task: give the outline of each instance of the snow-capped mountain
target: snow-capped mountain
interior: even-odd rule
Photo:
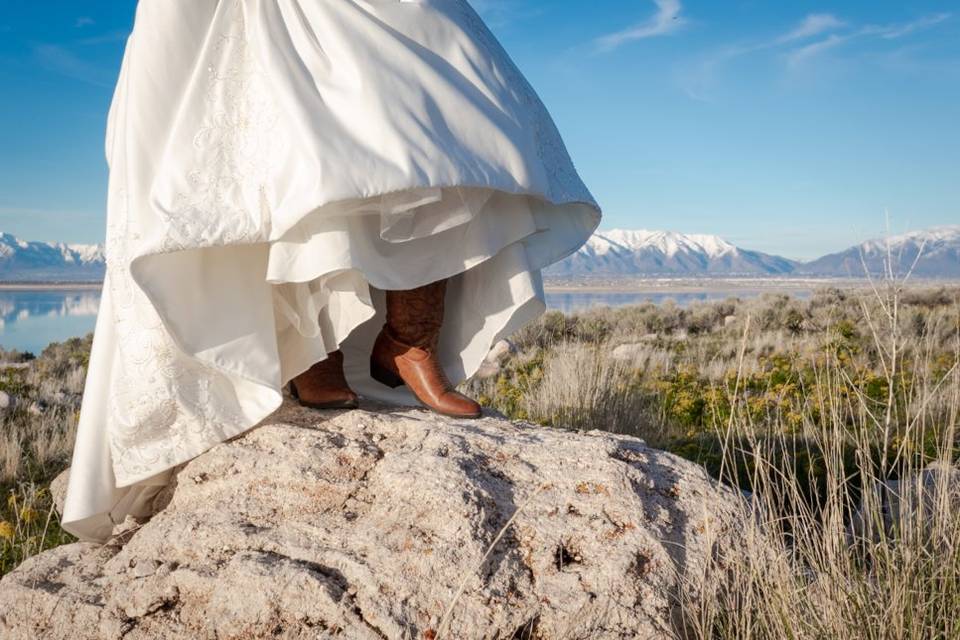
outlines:
[[[717,236],[698,234],[685,234],[667,231],[629,230],[597,231],[581,249],[564,260],[546,269],[545,274],[551,276],[622,275],[660,275],[683,276],[706,275],[782,275],[792,273],[797,266],[796,262],[780,257],[740,248]]]
[[[544,275],[558,277],[607,276],[784,276],[863,277],[863,261],[873,276],[884,273],[884,262],[888,254],[894,258],[894,271],[902,276],[917,261],[913,272],[917,277],[938,278],[960,278],[960,224],[907,233],[885,239],[871,240],[841,252],[803,263],[772,255],[740,248],[717,236],[663,231],[631,230],[598,231],[575,253],[545,270]],[[37,282],[57,281],[72,282],[101,281],[105,272],[105,253],[102,245],[31,242],[21,240],[9,234],[0,233],[0,282],[32,281]]]
[[[7,233],[0,233],[0,281],[14,282],[19,281],[66,281],[77,282],[102,280],[105,272],[105,253],[102,245],[69,244],[63,243],[27,242]]]
[[[824,276],[849,277],[861,277],[865,275],[864,266],[873,276],[882,275],[885,271],[885,263],[889,256],[895,274],[904,275],[913,267],[913,274],[920,277],[960,277],[960,225],[952,225],[911,232],[882,239],[871,240],[841,252],[828,255],[800,266],[797,273]]]

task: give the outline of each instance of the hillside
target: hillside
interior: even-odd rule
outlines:
[[[955,278],[960,276],[960,224],[910,232],[883,239],[874,239],[840,252],[827,255],[800,266],[798,273],[823,276],[856,277],[864,275],[864,267],[873,275],[884,274],[886,259],[890,257],[894,273],[902,276],[912,269],[914,275],[922,277]]]
[[[9,282],[24,281],[68,281],[75,282],[98,281],[103,279],[106,265],[104,247],[99,245],[36,242],[24,241],[10,234],[0,232],[0,280]]]

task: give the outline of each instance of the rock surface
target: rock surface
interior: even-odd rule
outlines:
[[[58,514],[62,514],[63,512],[66,495],[66,491],[69,480],[70,469],[68,468],[60,474],[50,483],[49,490],[54,504]]]
[[[872,483],[872,495],[864,495],[856,512],[852,514],[849,532],[853,539],[886,540],[898,535],[904,535],[905,528],[909,529],[908,536],[922,532],[925,536],[934,534],[938,531],[937,523],[943,524],[944,515],[960,510],[960,468],[940,462],[931,462],[924,468],[914,473],[911,477]]]
[[[477,379],[483,379],[493,377],[499,374],[502,368],[503,362],[512,354],[516,352],[515,346],[508,340],[502,339],[493,346],[474,376]]]
[[[178,469],[175,483],[157,497],[157,512],[146,524],[131,526],[108,545],[72,543],[30,559],[0,581],[0,637],[5,639],[308,638],[504,638],[674,638],[682,619],[674,598],[681,580],[698,575],[713,554],[737,547],[744,502],[735,492],[717,485],[697,466],[631,438],[599,432],[569,432],[501,419],[490,413],[476,421],[448,419],[415,408],[313,412],[288,403],[263,425],[211,450]]]

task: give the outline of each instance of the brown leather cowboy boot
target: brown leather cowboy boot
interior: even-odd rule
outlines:
[[[308,370],[291,380],[290,384],[291,394],[303,406],[315,409],[350,409],[359,407],[358,396],[351,390],[344,376],[343,369],[343,353],[339,350],[329,354],[326,359],[316,363]]]
[[[377,381],[394,388],[405,384],[421,403],[439,413],[453,417],[470,418],[480,417],[481,409],[479,404],[455,390],[443,371],[436,352],[443,319],[446,280],[441,280],[412,290],[386,292],[386,322],[377,338],[371,354],[371,375]]]

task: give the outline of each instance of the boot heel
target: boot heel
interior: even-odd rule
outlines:
[[[373,358],[371,356],[370,365],[370,372],[373,379],[391,388],[396,388],[405,384],[403,380],[397,375],[383,366]]]

